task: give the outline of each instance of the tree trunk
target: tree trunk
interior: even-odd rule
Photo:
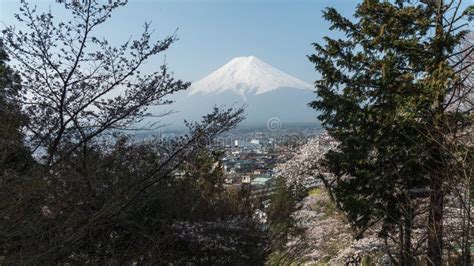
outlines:
[[[401,263],[401,265],[414,265],[414,259],[412,251],[412,245],[411,240],[412,236],[413,218],[413,210],[411,205],[411,201],[412,200],[408,199],[405,216],[404,219],[404,236],[403,251],[403,255]]]
[[[464,202],[462,209],[463,230],[462,235],[462,240],[461,261],[461,265],[466,266],[471,265],[471,233],[472,229],[471,214],[471,192],[470,188],[471,186],[470,177],[468,177],[468,180],[465,185],[466,189],[462,198]]]
[[[443,243],[443,215],[444,197],[444,193],[442,190],[442,176],[437,176],[432,179],[430,197],[430,209],[428,225],[428,265],[440,266],[442,265]]]
[[[445,99],[445,93],[439,93],[437,104],[438,106],[433,117],[432,125],[434,130],[431,135],[433,141],[432,158],[430,188],[430,207],[428,225],[428,249],[427,253],[428,261],[428,265],[442,266],[443,244],[443,225],[444,199],[443,182],[445,177],[444,170],[445,162],[442,147],[444,143],[443,132],[442,128],[439,124],[440,119],[442,119],[444,111],[443,106]],[[433,63],[433,73],[436,73],[436,68],[441,66],[444,60],[444,30],[443,23],[444,7],[443,0],[436,0],[433,7],[435,8],[436,23],[435,35],[433,43],[434,45],[433,49],[435,57]],[[443,85],[439,85],[442,87],[437,88],[439,92],[444,91]]]

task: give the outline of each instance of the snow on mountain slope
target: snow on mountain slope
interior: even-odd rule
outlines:
[[[220,68],[201,80],[192,84],[191,90],[178,92],[169,99],[175,101],[171,107],[173,113],[160,119],[161,123],[177,128],[184,120],[191,121],[200,121],[203,116],[213,111],[213,107],[226,108],[231,107],[236,108],[245,107],[245,119],[240,125],[247,126],[258,126],[264,129],[270,119],[278,118],[283,125],[295,123],[316,123],[316,112],[307,104],[315,99],[314,89],[307,83],[289,75],[258,59],[253,56],[235,58]]]
[[[312,86],[305,82],[285,73],[253,56],[246,57],[236,57],[223,66],[202,79],[192,84],[189,95],[200,94],[219,93],[230,90],[239,95],[245,97],[246,94],[261,94],[281,88],[291,88],[312,90]]]

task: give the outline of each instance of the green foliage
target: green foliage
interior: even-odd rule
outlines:
[[[9,59],[2,45],[0,48],[0,129],[0,171],[11,170],[24,170],[27,165],[32,160],[29,156],[28,151],[23,144],[22,127],[24,126],[26,118],[21,112],[20,107],[16,102],[21,86],[20,76],[7,65]]]
[[[312,206],[316,209],[319,208],[322,214],[323,213],[324,214],[323,218],[327,218],[332,217],[336,215],[339,215],[337,207],[335,203],[331,201],[330,201],[323,204],[325,205],[319,206]],[[321,188],[314,188],[308,192],[308,196],[311,196],[316,198],[318,197],[322,197],[326,192]]]
[[[52,261],[75,263],[115,263],[136,262],[155,264],[180,263],[205,263],[216,264],[263,260],[265,256],[264,233],[252,219],[253,210],[243,203],[247,200],[222,188],[222,170],[218,167],[210,167],[217,164],[217,159],[213,153],[202,150],[194,159],[188,159],[172,173],[154,180],[153,184],[146,191],[136,185],[163,165],[160,153],[163,143],[157,142],[137,144],[121,137],[111,148],[100,145],[91,145],[85,159],[83,153],[75,153],[61,161],[53,172],[44,173],[41,168],[31,171],[31,178],[21,177],[14,187],[12,183],[2,183],[9,192],[4,202],[9,202],[8,208],[2,209],[2,238],[7,241],[0,246],[6,253],[6,261],[12,264],[21,260],[47,264]],[[186,175],[179,174],[182,169],[186,169]]]
[[[108,41],[94,34],[94,29],[104,22],[116,8],[125,5],[127,1],[64,3],[65,9],[71,13],[70,21],[59,21],[51,12],[37,13],[36,8],[23,1],[20,13],[15,15],[22,29],[12,26],[4,28],[0,53],[0,236],[0,264],[89,264],[98,265],[133,264],[158,265],[194,263],[199,264],[249,263],[262,261],[266,257],[264,232],[252,218],[253,212],[246,193],[239,191],[225,191],[222,185],[222,172],[217,160],[218,155],[211,152],[209,147],[216,136],[236,126],[242,119],[243,109],[228,109],[223,111],[215,108],[199,122],[186,123],[190,134],[168,141],[158,140],[136,143],[125,137],[115,135],[118,130],[129,129],[146,118],[164,116],[146,111],[150,105],[169,105],[168,95],[189,87],[189,83],[174,78],[165,65],[148,74],[139,71],[149,58],[166,50],[177,38],[173,35],[159,41],[152,41],[148,23],[139,38],[120,45],[109,45]],[[8,60],[4,49],[17,61],[15,66],[21,75],[21,88],[19,75],[5,64]],[[152,128],[146,122],[144,128]],[[24,148],[25,143],[31,150]]]
[[[322,193],[322,190],[319,188],[313,188],[315,189],[310,189],[312,190],[308,191],[308,195],[310,196],[314,196],[318,195]]]
[[[287,244],[290,239],[302,233],[303,232],[296,227],[297,222],[292,215],[299,209],[298,205],[305,193],[295,193],[295,189],[287,184],[285,178],[280,177],[277,181],[277,191],[271,196],[270,205],[267,211],[268,222],[270,231],[271,247],[272,253],[267,260],[267,264],[274,265],[278,265],[293,261],[292,260],[292,256],[287,251]]]
[[[470,5],[470,6],[466,8],[464,12],[466,16],[467,16],[469,21],[473,21],[474,19],[474,5]]]
[[[449,157],[442,153],[443,138],[453,129],[452,125],[466,125],[470,114],[459,112],[454,114],[445,112],[449,103],[446,99],[458,88],[459,73],[450,59],[450,54],[454,53],[467,32],[453,25],[438,26],[437,1],[427,1],[415,4],[405,1],[364,0],[357,8],[353,20],[344,17],[331,7],[324,11],[324,16],[331,24],[330,29],[340,31],[346,36],[342,39],[325,38],[325,44],[314,44],[316,53],[308,57],[322,77],[316,83],[318,98],[309,105],[321,112],[319,118],[331,136],[340,143],[337,151],[329,151],[324,162],[337,177],[332,191],[354,227],[363,231],[375,222],[383,220],[387,230],[391,225],[398,224],[403,220],[410,189],[427,187],[432,184],[445,182],[441,176]]]

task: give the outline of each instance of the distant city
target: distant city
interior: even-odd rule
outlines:
[[[213,149],[221,151],[223,153],[221,161],[224,172],[224,183],[226,187],[231,188],[247,187],[254,191],[258,191],[267,188],[272,188],[275,184],[275,168],[279,163],[283,163],[290,159],[293,151],[309,140],[316,137],[321,133],[322,129],[319,124],[313,123],[302,123],[282,124],[276,117],[268,121],[267,125],[263,126],[240,126],[236,129],[217,138],[213,144]],[[152,137],[158,137],[164,139],[172,139],[186,134],[186,131],[167,131],[165,127],[161,132],[151,132],[137,134],[137,137],[146,139]]]

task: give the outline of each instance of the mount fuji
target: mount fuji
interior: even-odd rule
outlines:
[[[253,94],[257,95],[261,94],[282,88],[312,89],[312,86],[307,83],[289,75],[270,65],[253,56],[247,57],[236,57],[223,66],[207,76],[193,84],[191,90],[190,94],[193,95],[201,92],[205,94],[218,93],[228,90],[242,96],[246,94]]]
[[[174,102],[171,107],[175,113],[164,118],[162,122],[175,124],[184,120],[192,121],[200,120],[200,117],[210,112],[213,107],[239,107],[244,106],[246,118],[241,124],[245,126],[265,127],[269,119],[279,119],[283,125],[293,123],[316,123],[316,112],[307,105],[315,98],[313,86],[278,69],[253,56],[247,57],[236,57],[212,73],[193,83],[187,91],[176,94],[173,98]]]

